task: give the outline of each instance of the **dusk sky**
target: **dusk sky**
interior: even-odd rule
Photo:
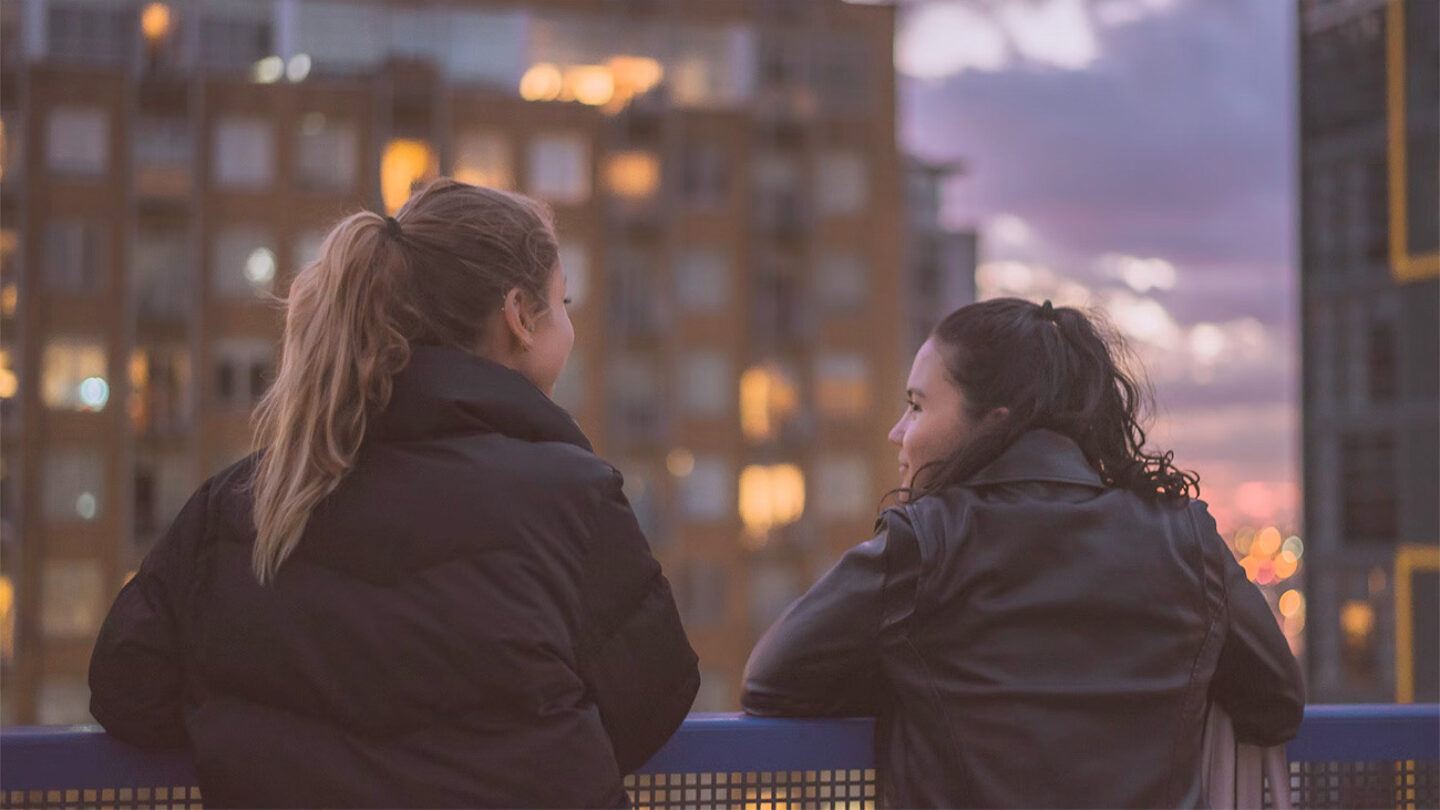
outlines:
[[[1200,473],[1203,493],[1224,530],[1274,521],[1284,532],[1298,527],[1298,367],[1294,182],[1293,3],[1288,0],[929,0],[902,3],[896,45],[900,82],[900,134],[905,148],[926,159],[963,161],[967,171],[946,187],[944,219],[981,232],[980,296],[1014,295],[1101,308],[1127,337],[1153,382],[1158,407],[1152,445],[1175,450],[1177,463]]]

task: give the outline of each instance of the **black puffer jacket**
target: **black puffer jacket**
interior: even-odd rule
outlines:
[[[1207,704],[1215,700],[1231,714],[1239,739],[1272,746],[1293,737],[1303,714],[1301,672],[1265,601],[1226,547],[1202,501],[1170,506],[1104,486],[1075,443],[1057,433],[1034,430],[966,484],[887,512],[880,535],[853,549],[777,621],[757,646],[747,667],[743,703],[748,712],[765,715],[877,714],[877,757],[886,775],[886,803],[894,807],[1200,807],[1200,749]]]
[[[207,807],[623,806],[622,775],[644,763],[683,721],[698,687],[698,671],[666,582],[624,498],[619,473],[595,456],[573,420],[519,374],[458,351],[419,346],[396,382],[391,404],[371,425],[355,468],[313,514],[298,548],[270,587],[258,586],[250,562],[254,531],[247,488],[254,457],[218,474],[199,489],[117,599],[102,629],[91,663],[92,713],[114,736],[143,745],[191,746]]]

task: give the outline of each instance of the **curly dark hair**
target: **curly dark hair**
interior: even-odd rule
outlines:
[[[1050,429],[1074,440],[1107,486],[1131,490],[1149,499],[1181,500],[1199,495],[1199,476],[1173,466],[1173,452],[1147,452],[1141,421],[1149,414],[1152,397],[1142,375],[1127,373],[1120,360],[1130,359],[1124,339],[1099,316],[1068,307],[1053,308],[1014,298],[1001,298],[964,306],[949,315],[930,333],[951,377],[965,395],[970,417],[976,421],[1002,407],[1009,411],[1002,419],[988,421],[974,438],[949,457],[926,465],[915,475],[913,488],[896,490],[911,501],[964,482],[1001,455],[1021,435],[1033,429]]]

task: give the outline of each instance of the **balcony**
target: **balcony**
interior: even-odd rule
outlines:
[[[636,808],[699,807],[761,807],[771,810],[806,807],[875,807],[879,775],[873,767],[873,722],[867,718],[782,720],[711,714],[692,715],[669,743],[626,782]],[[1298,737],[1288,744],[1291,801],[1297,808],[1423,808],[1440,806],[1440,704],[1309,706]],[[189,757],[182,752],[140,750],[112,739],[96,726],[9,728],[0,735],[0,808],[83,807],[200,807],[202,801]],[[1265,806],[1271,806],[1267,784]]]

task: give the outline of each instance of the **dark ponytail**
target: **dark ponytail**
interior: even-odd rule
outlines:
[[[916,474],[913,488],[902,491],[910,501],[967,480],[1001,455],[1020,435],[1035,429],[1049,429],[1073,439],[1106,485],[1130,490],[1148,498],[1178,500],[1199,495],[1198,475],[1173,466],[1173,452],[1147,452],[1141,422],[1147,415],[1151,395],[1140,376],[1127,373],[1121,361],[1130,359],[1123,338],[1098,318],[1068,307],[1056,308],[1005,297],[970,305],[951,313],[931,333],[951,378],[963,391],[970,410],[967,416],[978,422],[1001,407],[1009,411],[1003,419],[989,420],[976,436],[952,456],[926,465]]]

